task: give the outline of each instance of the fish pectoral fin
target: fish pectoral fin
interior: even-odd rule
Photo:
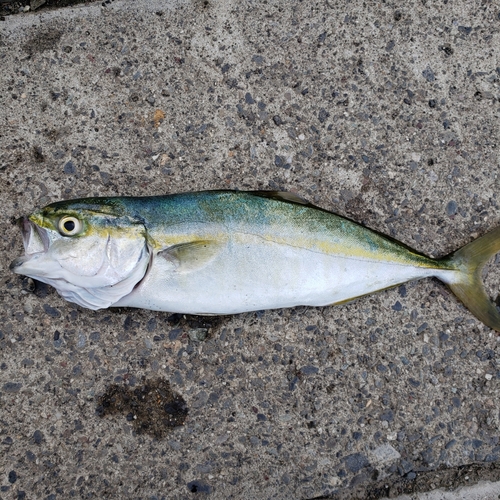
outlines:
[[[215,259],[224,246],[223,243],[211,240],[199,240],[180,244],[172,246],[158,252],[157,257],[165,259],[174,265],[176,272],[183,273],[193,272],[202,268]]]

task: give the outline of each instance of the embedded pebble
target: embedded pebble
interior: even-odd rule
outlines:
[[[457,212],[458,207],[456,202],[452,200],[448,202],[448,203],[446,206],[446,213],[448,216],[452,216],[456,214]]]

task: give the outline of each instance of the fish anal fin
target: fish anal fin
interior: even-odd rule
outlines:
[[[337,306],[349,304],[353,302],[362,297],[364,296],[362,295],[351,298],[340,300],[341,301],[334,302],[330,304],[327,305],[331,306]]]
[[[343,305],[348,304],[368,295],[372,295],[373,293],[377,293],[392,289],[400,285],[400,283],[397,283],[392,285],[375,290],[356,296],[338,301],[327,305],[334,306]]]
[[[201,269],[215,259],[223,247],[223,243],[211,240],[198,240],[175,245],[167,248],[157,253],[156,258],[163,258],[170,262],[174,265],[176,272],[183,273],[192,272]]]

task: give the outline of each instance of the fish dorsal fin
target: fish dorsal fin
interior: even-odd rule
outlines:
[[[260,197],[294,203],[309,206],[313,205],[307,200],[295,194],[290,192],[276,191],[253,191],[250,193]]]
[[[199,240],[175,245],[162,250],[157,253],[156,257],[163,258],[173,264],[176,272],[185,273],[195,271],[204,267],[216,257],[223,247],[223,243],[211,240]]]

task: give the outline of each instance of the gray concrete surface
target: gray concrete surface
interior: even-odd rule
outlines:
[[[0,87],[1,203],[0,396],[0,498],[184,498],[207,495],[214,498],[375,498],[464,485],[464,470],[475,471],[471,480],[499,481],[499,336],[472,317],[440,283],[430,280],[409,284],[338,307],[271,311],[219,318],[198,318],[124,309],[93,312],[66,303],[51,290],[10,274],[8,264],[22,252],[21,237],[13,219],[54,200],[93,195],[141,195],[216,188],[289,190],[434,256],[444,255],[500,224],[498,205],[500,14],[495,2],[360,2],[181,0],[174,2],[121,2],[9,17],[0,23]],[[136,431],[133,412],[99,417],[99,402],[113,384],[141,391],[144,381],[164,378],[185,401],[189,412],[185,424],[157,437]],[[491,296],[497,298],[500,273],[493,261],[486,278]]]

